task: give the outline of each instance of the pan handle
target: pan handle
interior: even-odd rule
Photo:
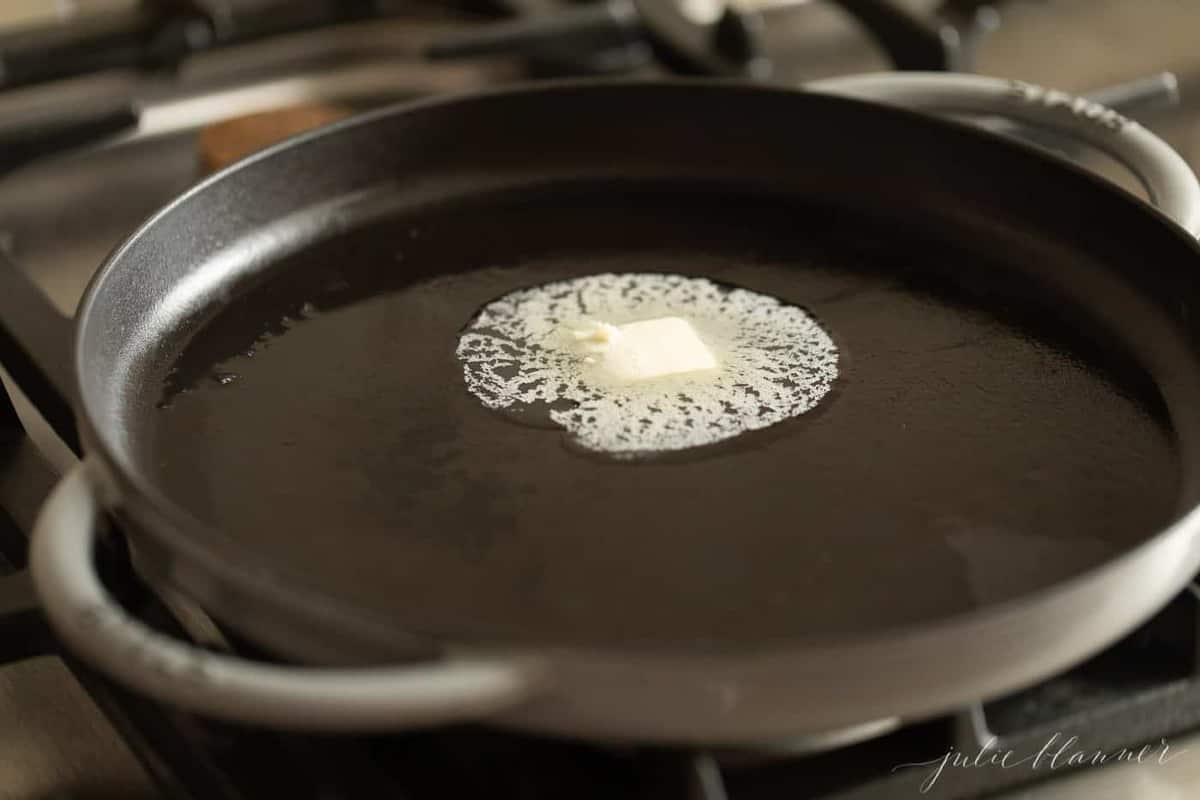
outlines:
[[[71,470],[52,492],[36,522],[31,542],[30,567],[45,613],[56,632],[70,648],[111,677],[148,696],[210,717],[285,729],[329,732],[390,730],[482,718],[514,706],[531,697],[544,685],[545,669],[537,659],[515,655],[451,654],[437,662],[398,666],[355,668],[325,668],[272,665],[213,653],[160,634],[132,617],[104,589],[95,571],[92,554],[104,513],[98,497],[100,483],[87,459]]]
[[[922,111],[995,116],[1079,139],[1115,158],[1130,170],[1145,187],[1153,204],[1193,236],[1200,237],[1200,183],[1187,163],[1172,147],[1136,122],[1094,101],[1019,81],[964,74],[926,73],[878,73],[831,78],[806,84],[808,90],[883,102]]]

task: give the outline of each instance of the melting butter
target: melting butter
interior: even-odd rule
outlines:
[[[749,290],[720,285],[706,279],[655,273],[605,273],[514,291],[486,305],[462,332],[456,351],[468,389],[489,409],[540,408],[584,448],[621,457],[705,446],[778,423],[811,410],[827,394],[838,374],[838,351],[831,337],[804,309]]]
[[[681,317],[664,317],[618,325],[590,320],[569,330],[584,357],[585,363],[593,364],[607,373],[612,380],[620,382],[644,381],[684,373],[718,368],[718,361],[689,322]]]

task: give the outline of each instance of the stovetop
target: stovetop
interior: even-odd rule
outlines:
[[[876,798],[997,796],[1035,800],[1190,797],[1200,774],[1200,716],[1200,590],[1193,586],[1152,622],[1088,664],[1025,692],[854,744],[818,752],[694,752],[592,747],[471,727],[386,737],[286,737],[198,721],[131,696],[52,654],[0,668],[0,798],[71,796],[238,798],[272,796],[317,798],[486,796],[490,797],[829,798],[870,800]],[[522,66],[505,57],[429,64],[419,58],[426,44],[465,29],[461,18],[434,13],[383,20],[351,19],[191,56],[170,76],[121,67],[0,93],[0,122],[29,107],[132,97],[146,107],[138,130],[23,169],[0,182],[0,242],[66,312],[73,308],[97,263],[143,217],[199,178],[195,146],[196,128],[229,115],[314,101],[333,101],[364,108],[419,95],[468,89],[518,77]],[[1200,31],[1200,10],[1169,0],[1047,0],[1011,3],[978,52],[978,71],[1085,91],[1170,69],[1178,74],[1184,102],[1171,109],[1148,109],[1142,118],[1200,167],[1200,53],[1191,44],[1192,31]],[[774,80],[792,81],[886,68],[884,55],[826,3],[802,3],[773,13],[766,37],[775,65]],[[27,440],[5,405],[0,409],[0,576],[20,566],[21,539],[42,494],[72,457],[18,397],[14,398]],[[50,651],[33,615],[0,615],[0,658]],[[133,584],[127,597],[165,627],[179,625],[152,596]],[[18,12],[37,17],[34,1],[0,11],[0,29]],[[1125,183],[1113,166],[1089,158],[1088,163]],[[1066,763],[1075,752],[1090,764],[1074,771]],[[923,14],[934,4],[913,1],[903,5]]]

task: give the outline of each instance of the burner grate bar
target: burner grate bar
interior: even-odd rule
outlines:
[[[53,653],[56,649],[55,642],[42,613],[29,573],[22,571],[0,577],[0,665],[8,664],[42,655]]]

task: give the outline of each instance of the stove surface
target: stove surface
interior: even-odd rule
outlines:
[[[194,141],[199,127],[231,115],[316,101],[365,108],[433,92],[462,90],[513,77],[513,66],[502,60],[431,67],[415,60],[421,44],[455,26],[436,20],[358,23],[284,37],[191,59],[177,81],[145,80],[120,72],[71,81],[72,87],[57,89],[52,101],[70,103],[74,97],[132,93],[149,105],[140,130],[132,135],[22,170],[0,182],[0,241],[64,311],[71,312],[98,263],[140,220],[200,177]],[[1033,81],[1068,90],[1086,91],[1164,70],[1177,73],[1184,102],[1177,108],[1143,118],[1200,169],[1200,50],[1192,41],[1200,31],[1200,7],[1180,0],[1052,0],[1015,3],[1005,10],[1002,27],[985,40],[979,56],[979,72]],[[0,669],[0,800],[26,800],[53,796],[147,798],[159,795],[128,747],[58,658],[42,657]],[[1145,763],[1080,769],[1068,777],[1042,766],[1036,777],[1062,776],[1003,796],[1012,800],[1178,800],[1193,796],[1200,781],[1200,737],[1170,739],[1170,756],[1158,763],[1157,752]],[[882,57],[831,10],[814,3],[793,9],[770,30],[770,41],[788,50],[777,78],[795,80],[884,68]],[[1062,698],[1032,693],[986,707],[988,726],[998,732],[1062,702]],[[890,736],[909,737],[914,761],[934,761],[898,772],[929,776],[945,752],[943,732],[904,729]],[[881,769],[868,750],[852,749],[826,758],[829,773],[867,775]],[[50,459],[62,467],[72,458],[28,407],[18,404],[18,412]],[[825,792],[795,779],[787,797],[901,797],[919,791],[910,785],[900,795],[872,794],[852,787]],[[733,766],[730,797],[764,797],[760,779],[740,779]],[[0,114],[44,97],[30,90],[0,95]],[[485,734],[477,739],[479,758],[507,758],[504,746]],[[949,797],[954,782],[948,774],[935,780],[926,796]],[[1050,722],[1034,728],[1029,741],[1051,741],[1057,731]],[[303,755],[343,746],[314,739],[297,752]],[[1114,166],[1089,158],[1088,163],[1131,187]],[[683,771],[702,782],[707,761]],[[675,766],[664,764],[665,786],[677,780]],[[379,745],[383,758],[402,758],[392,745]],[[438,751],[418,751],[408,759],[438,758]],[[1078,750],[1104,747],[1102,742],[1079,741]],[[27,17],[40,9],[30,2],[18,5]],[[611,796],[629,796],[616,777]],[[1095,673],[1083,672],[1077,680],[1085,686]],[[470,761],[445,766],[470,770]],[[1157,650],[1143,650],[1140,657],[1156,657]]]

